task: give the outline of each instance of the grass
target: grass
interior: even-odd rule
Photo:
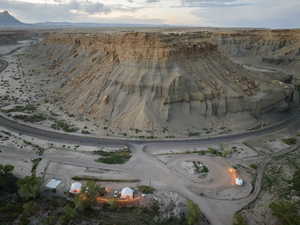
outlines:
[[[75,176],[71,178],[76,181],[86,181],[103,182],[108,182],[125,183],[136,183],[141,181],[138,179],[105,179],[99,178],[88,176]]]
[[[123,164],[127,162],[131,157],[132,156],[130,151],[122,151],[112,152],[98,151],[93,152],[98,155],[99,155],[103,156],[99,158],[95,161],[98,162],[109,164]]]
[[[288,145],[295,145],[297,143],[297,139],[295,138],[285,138],[287,139],[282,139],[282,142]]]

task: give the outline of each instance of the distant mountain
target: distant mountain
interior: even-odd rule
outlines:
[[[8,11],[3,11],[5,12],[0,12],[0,26],[8,26],[23,25],[23,23],[21,22],[11,15],[10,15]]]
[[[0,12],[0,27],[5,27],[22,28],[32,29],[30,28],[42,29],[63,28],[87,28],[108,27],[147,27],[168,26],[170,25],[166,25],[144,24],[128,24],[106,23],[83,23],[61,22],[49,22],[35,23],[31,24],[23,23],[11,15],[8,11],[3,11],[5,12]]]

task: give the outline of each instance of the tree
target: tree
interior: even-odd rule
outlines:
[[[26,201],[37,198],[39,196],[40,192],[41,184],[42,184],[41,180],[42,179],[35,176],[26,176],[26,177],[18,181],[18,193],[22,199],[23,198]]]
[[[75,208],[70,206],[71,205],[66,205],[64,208],[64,214],[59,217],[59,220],[60,224],[65,225],[63,224],[68,224],[70,221],[76,217],[76,210]]]
[[[196,205],[193,201],[189,200],[187,202],[187,214],[186,218],[188,225],[194,225],[198,223],[201,215],[201,212],[197,204]]]
[[[17,186],[16,181],[17,183],[17,179],[13,174],[14,166],[10,165],[1,165],[0,163],[0,195],[7,195],[7,193],[13,193],[17,192]]]
[[[272,202],[269,206],[272,211],[272,214],[278,218],[283,224],[288,225],[298,225],[300,220],[300,216],[298,212],[299,208],[299,204],[295,202],[289,201],[274,201],[276,202]]]
[[[96,184],[96,182],[92,181],[88,181],[87,183],[82,189],[80,194],[76,196],[74,200],[75,208],[83,211],[84,210],[90,208],[91,208],[97,204],[97,202],[96,198],[101,195],[105,192],[105,189]]]
[[[246,225],[249,223],[247,223],[245,218],[240,214],[235,214],[234,219],[233,225]]]
[[[292,188],[296,191],[299,196],[300,194],[300,169],[298,169],[294,174],[292,180]]]
[[[14,169],[14,166],[12,165],[0,165],[0,175],[6,175],[11,174]]]

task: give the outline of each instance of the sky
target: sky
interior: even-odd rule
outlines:
[[[176,25],[226,27],[252,27],[275,28],[300,28],[300,0],[0,0],[0,10],[7,10],[14,16],[23,22],[29,23],[44,22],[50,21],[53,22],[85,22],[108,23],[152,24],[163,24]]]

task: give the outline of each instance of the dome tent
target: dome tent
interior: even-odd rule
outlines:
[[[128,187],[126,187],[122,189],[121,192],[121,198],[125,199],[132,198],[133,198],[134,190]]]

